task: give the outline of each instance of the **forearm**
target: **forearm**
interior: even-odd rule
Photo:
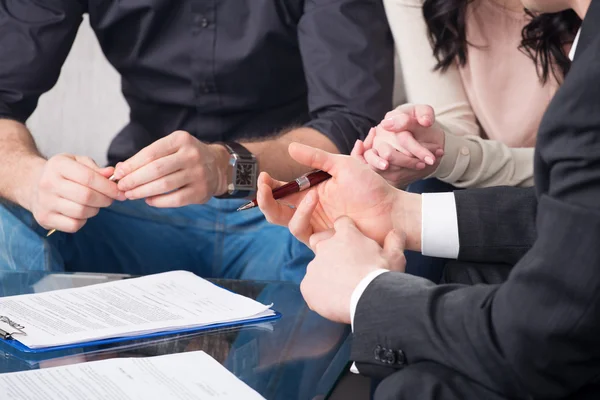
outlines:
[[[477,187],[508,186],[526,187],[533,186],[533,162],[534,148],[511,148],[500,142],[483,139],[477,136],[458,136],[448,133],[445,138],[444,155],[439,166],[431,176],[460,188]]]
[[[258,158],[259,169],[268,173],[274,178],[283,181],[290,181],[309,171],[308,167],[300,165],[291,158],[288,152],[288,147],[292,142],[296,142],[308,145],[312,147],[319,148],[331,153],[339,153],[339,151],[330,139],[315,129],[310,128],[300,127],[283,134],[275,138],[262,141],[241,143]]]
[[[30,209],[29,202],[34,181],[45,161],[36,148],[33,138],[25,125],[15,121],[6,119],[0,119],[0,161],[0,196],[25,208]]]
[[[421,252],[422,246],[422,241],[421,237],[422,231],[422,195],[405,192],[397,189],[396,196],[391,214],[393,229],[406,235],[406,249],[418,252]]]

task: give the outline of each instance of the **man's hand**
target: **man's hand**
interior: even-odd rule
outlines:
[[[352,293],[359,284],[370,272],[380,269],[404,272],[406,264],[404,256],[404,236],[392,230],[385,239],[383,249],[374,241],[364,236],[350,218],[342,217],[335,221],[334,230],[325,231],[314,235],[310,238],[310,244],[316,255],[314,259],[307,267],[307,272],[301,284],[301,291],[305,300],[310,308],[322,316],[333,321],[350,324],[350,310]]]
[[[46,229],[56,229],[60,231],[72,233],[82,228],[88,219],[98,214],[100,208],[111,206],[113,200],[125,200],[123,194],[118,191],[117,184],[108,179],[113,173],[113,167],[99,168],[92,158],[62,154],[53,157],[44,163],[38,174],[37,182],[33,186],[28,206],[37,222]]]
[[[115,176],[119,181],[118,188],[125,193],[126,198],[131,200],[145,198],[147,203],[152,206],[164,208],[171,207],[179,207],[191,204],[201,204],[207,202],[211,197],[225,193],[227,184],[226,168],[229,156],[225,148],[219,145],[206,145],[185,131],[177,131],[143,149],[127,161],[117,164]]]
[[[259,206],[269,222],[289,227],[292,233],[306,244],[311,234],[332,228],[335,220],[342,216],[348,216],[354,220],[362,232],[380,243],[394,227],[393,216],[395,205],[399,203],[398,197],[404,194],[394,188],[366,165],[349,156],[335,155],[322,150],[295,143],[289,146],[289,152],[292,158],[303,165],[328,172],[333,177],[308,191],[301,192],[277,202],[272,195],[272,189],[284,183],[275,181],[267,174],[263,172],[259,178],[257,199]],[[305,212],[300,212],[292,222],[295,212],[287,204],[298,206],[303,198],[308,207]]]
[[[391,184],[397,187],[403,187],[434,172],[443,154],[445,138],[444,132],[435,121],[435,115],[431,106],[406,104],[388,113],[385,118],[378,127],[372,129],[364,142],[358,140],[351,154],[368,164]]]

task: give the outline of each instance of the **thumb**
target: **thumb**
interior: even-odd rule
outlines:
[[[393,230],[388,233],[385,239],[383,248],[384,256],[389,262],[391,270],[404,272],[406,265],[406,261],[404,256],[404,252],[406,239],[406,235],[404,232],[400,232]]]
[[[319,169],[328,173],[335,177],[337,171],[340,167],[340,164],[345,162],[344,156],[333,154],[320,149],[308,146],[297,142],[293,142],[289,146],[288,150],[290,155],[294,160],[303,165],[308,166],[314,169]]]

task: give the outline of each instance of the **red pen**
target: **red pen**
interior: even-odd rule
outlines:
[[[320,170],[316,170],[306,174],[280,187],[273,190],[272,193],[275,200],[283,198],[292,194],[306,190],[318,184],[331,178],[331,175],[326,172]],[[258,206],[257,200],[255,199],[237,209],[237,212],[254,208]]]

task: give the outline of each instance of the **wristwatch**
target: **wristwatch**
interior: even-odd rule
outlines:
[[[216,144],[224,146],[230,154],[228,166],[228,189],[226,193],[215,197],[220,199],[231,198],[245,198],[255,194],[257,190],[258,164],[255,156],[243,146],[235,142],[221,142]]]

